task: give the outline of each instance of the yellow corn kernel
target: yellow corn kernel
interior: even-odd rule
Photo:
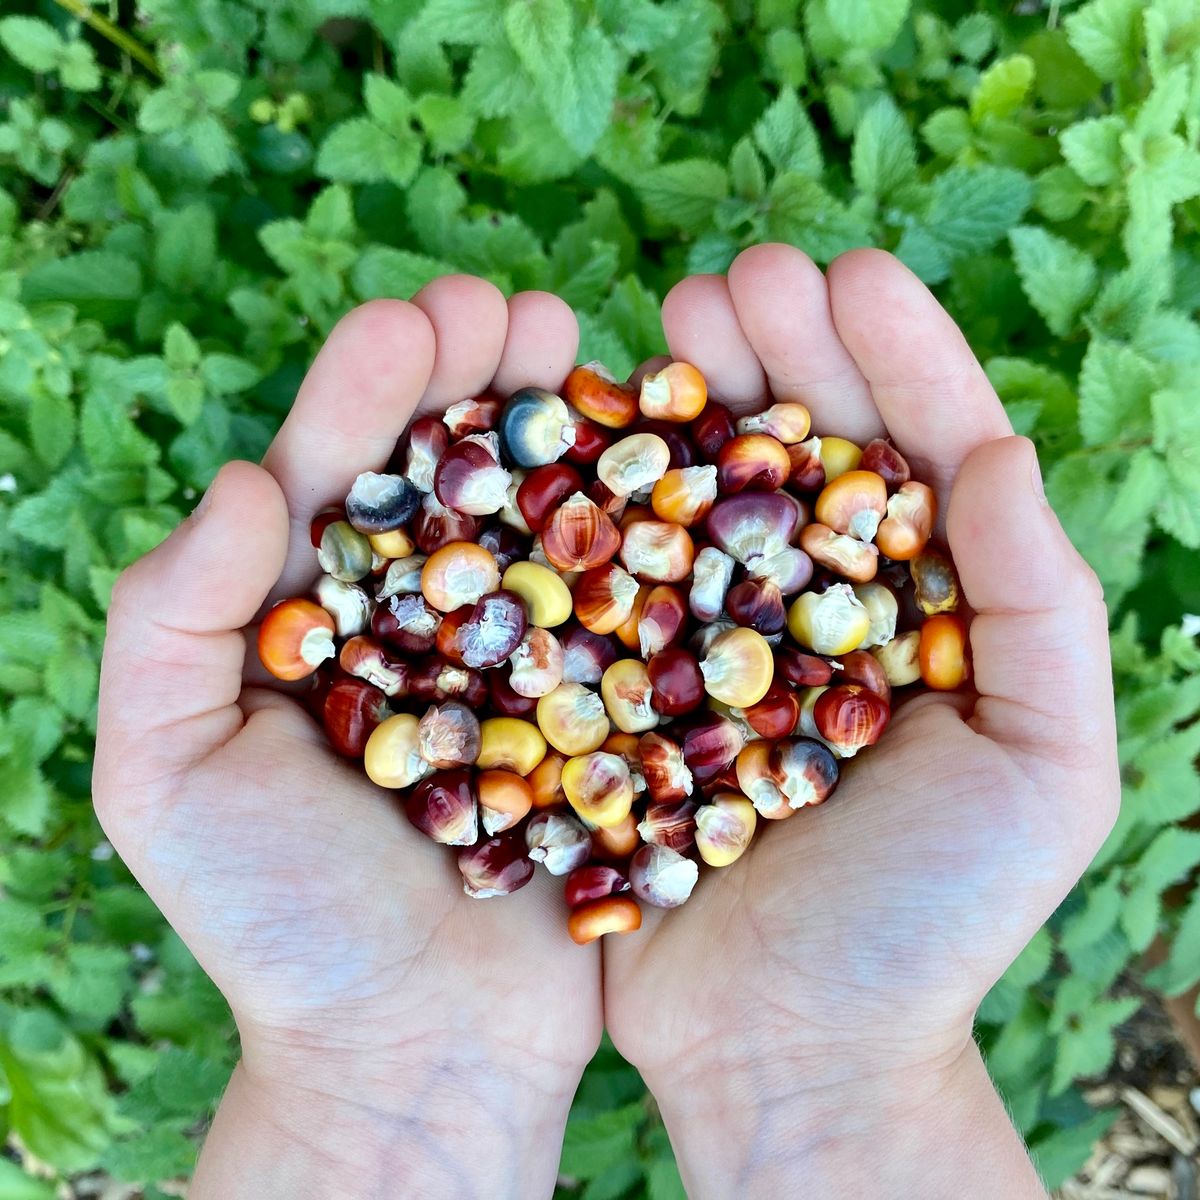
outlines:
[[[512,563],[502,576],[501,587],[512,591],[520,597],[526,607],[530,625],[548,629],[560,625],[568,619],[572,610],[572,596],[568,587],[554,570],[529,561]]]
[[[920,653],[921,632],[917,630],[910,630],[897,635],[884,644],[872,650],[874,656],[883,668],[888,684],[894,688],[906,686],[916,682],[921,678]]]
[[[728,866],[739,858],[748,847],[756,829],[757,814],[753,804],[744,796],[731,792],[716,794],[709,803],[700,807],[695,814],[696,827],[695,842],[700,856],[707,865],[714,867]]]
[[[825,483],[829,482],[848,471],[856,469],[862,457],[862,449],[852,442],[840,437],[822,437],[820,441],[819,456],[825,471]]]
[[[624,733],[641,733],[653,728],[659,723],[659,715],[652,706],[652,689],[646,664],[639,659],[620,659],[607,668],[602,677],[600,686],[604,709],[614,725]]]
[[[537,724],[545,738],[554,749],[565,755],[572,756],[586,754],[598,749],[609,734],[609,721],[604,704],[599,695],[582,684],[576,683],[563,683],[538,700],[536,712]]]
[[[634,795],[631,773],[624,759],[618,755],[602,752],[594,752],[570,758],[562,769],[562,787],[568,801],[577,814],[592,827],[609,828],[619,825],[631,812]]]
[[[401,559],[406,558],[412,554],[415,548],[413,540],[404,529],[397,529],[381,533],[367,535],[368,541],[374,554],[386,559]]]
[[[418,718],[411,714],[396,714],[380,723],[370,734],[364,750],[364,768],[369,778],[378,785],[391,788],[406,788],[431,772],[433,768],[421,756],[419,746]]]
[[[860,647],[869,636],[871,621],[867,610],[848,585],[836,584],[821,593],[804,593],[797,598],[788,613],[788,629],[794,639],[802,646],[819,654],[834,655],[843,654]]]
[[[751,628],[738,626],[718,635],[709,647],[700,665],[705,690],[709,696],[732,707],[747,708],[759,702],[769,689],[774,676],[774,659],[771,647],[763,636]]]
[[[482,770],[499,768],[509,770],[520,776],[528,776],[545,756],[547,748],[545,739],[537,726],[521,718],[497,717],[485,719],[480,725],[481,746],[475,765]]]

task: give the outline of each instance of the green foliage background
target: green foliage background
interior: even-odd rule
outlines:
[[[34,1158],[64,1176],[99,1168],[148,1188],[191,1169],[195,1138],[232,1065],[231,1026],[220,998],[102,840],[87,800],[97,664],[106,601],[116,572],[165,536],[228,457],[260,455],[320,340],[346,308],[371,297],[409,294],[442,271],[478,271],[505,289],[552,288],[578,310],[584,355],[624,370],[663,347],[658,300],[686,270],[722,270],[739,248],[763,238],[793,242],[822,263],[853,245],[889,247],[939,291],[986,365],[1018,428],[1037,440],[1052,500],[1106,586],[1113,623],[1126,792],[1121,822],[1087,877],[987,999],[978,1027],[993,1070],[1049,1181],[1069,1174],[1113,1116],[1088,1110],[1073,1081],[1107,1069],[1115,1029],[1139,1004],[1110,990],[1161,933],[1171,948],[1149,983],[1175,993],[1200,980],[1200,898],[1162,895],[1199,865],[1200,654],[1187,613],[1200,612],[1200,324],[1200,12],[1193,0],[1090,0],[1089,4],[935,0],[143,0],[139,4],[7,3],[0,25],[0,915],[0,1120]],[[564,1194],[595,1200],[682,1195],[665,1137],[632,1070],[605,1048],[582,1085],[563,1155]],[[44,1200],[54,1191],[0,1158],[0,1200]]]

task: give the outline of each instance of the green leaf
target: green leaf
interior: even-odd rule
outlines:
[[[864,50],[880,50],[890,45],[898,35],[909,10],[910,0],[825,0],[822,7],[833,30],[846,44]]]
[[[689,159],[663,165],[646,174],[641,182],[639,190],[649,216],[660,223],[675,227],[684,232],[697,232],[709,224],[717,204],[728,195],[729,183],[725,168],[714,162],[703,159]]]
[[[1077,315],[1094,291],[1096,283],[1096,267],[1091,257],[1065,240],[1035,226],[1021,226],[1011,230],[1009,236],[1016,266],[1024,291],[1051,331],[1059,337],[1065,336],[1073,327]]]
[[[1045,479],[1046,492],[1070,539],[1100,577],[1110,609],[1116,607],[1126,592],[1137,582],[1151,517],[1163,486],[1161,461],[1149,451],[1128,458],[1121,450],[1067,455],[1052,466]],[[1122,496],[1123,508],[1116,503],[1117,494]]]
[[[58,66],[63,50],[63,40],[52,25],[38,18],[27,16],[9,16],[0,21],[0,42],[16,61],[31,71],[47,72]]]
[[[1120,180],[1123,167],[1123,155],[1120,141],[1125,131],[1125,123],[1121,117],[1113,115],[1084,120],[1070,126],[1061,133],[1059,140],[1063,155],[1067,162],[1084,181],[1095,186],[1107,186]]]
[[[1186,907],[1176,927],[1170,943],[1170,949],[1167,960],[1147,975],[1147,984],[1170,995],[1178,995],[1190,989],[1200,980],[1200,890],[1193,889]]]
[[[17,1013],[9,1027],[6,1043],[0,1043],[0,1063],[8,1077],[13,1094],[9,1109],[10,1124],[32,1154],[68,1173],[93,1168],[108,1138],[109,1106],[102,1071],[77,1039],[65,1032],[59,1022],[43,1009],[33,1009]]]
[[[175,1178],[188,1175],[194,1165],[196,1154],[196,1145],[177,1130],[160,1126],[113,1143],[105,1151],[102,1161],[103,1167],[114,1179],[138,1183]]]
[[[34,837],[40,836],[44,832],[49,814],[51,799],[50,789],[39,768],[33,763],[12,758],[0,759],[0,818],[12,831]]]
[[[420,140],[410,129],[398,136],[365,118],[355,116],[334,127],[322,142],[314,168],[319,175],[335,181],[365,183],[387,180],[404,187],[413,179],[420,162]]]
[[[1123,439],[1129,440],[1150,432],[1150,397],[1155,389],[1156,375],[1153,364],[1126,346],[1101,338],[1094,338],[1089,344],[1081,367],[1079,387],[1079,425],[1085,442],[1090,445],[1099,445]]]
[[[794,172],[788,172],[777,177],[769,190],[768,237],[798,246],[820,263],[826,263],[846,250],[871,244],[871,233],[864,220],[839,203],[815,181]]]
[[[58,1194],[54,1184],[27,1175],[17,1164],[7,1159],[0,1158],[0,1199],[5,1200],[54,1200]]]
[[[862,191],[880,200],[885,200],[895,191],[912,180],[916,173],[916,148],[906,121],[890,97],[882,96],[863,114],[856,130],[851,155],[851,170],[855,185]]]
[[[795,172],[817,180],[823,171],[823,157],[815,129],[793,88],[784,88],[776,99],[764,112],[754,126],[754,139],[769,163],[779,172]]]
[[[1121,1115],[1122,1109],[1114,1107],[1099,1113],[1078,1124],[1063,1128],[1057,1128],[1030,1144],[1029,1149],[1036,1168],[1047,1188],[1056,1190],[1082,1167],[1092,1154],[1094,1150]]]
[[[427,283],[441,275],[451,273],[454,268],[446,262],[387,246],[368,246],[352,268],[351,282],[357,296],[363,300],[384,297],[408,298]]]
[[[1181,828],[1168,828],[1159,834],[1130,869],[1126,900],[1121,911],[1121,924],[1135,950],[1144,951],[1156,935],[1160,918],[1161,896],[1168,886],[1181,880],[1200,862],[1200,832]]]
[[[412,101],[405,89],[397,83],[377,73],[367,73],[363,83],[363,96],[367,112],[375,123],[389,134],[401,137],[407,134],[409,122],[413,112]]]
[[[590,1118],[567,1121],[560,1161],[560,1174],[589,1180],[635,1155],[635,1135],[643,1115],[642,1104],[636,1103]]]
[[[956,166],[946,170],[933,182],[931,204],[925,223],[929,233],[951,257],[963,254],[977,254],[991,247],[1015,225],[1032,201],[1033,187],[1027,176],[1009,168],[986,166],[970,168]]]
[[[29,413],[29,428],[31,445],[43,463],[53,469],[61,465],[74,444],[76,423],[76,415],[74,406],[69,398],[48,393],[32,398]]]
[[[216,241],[217,235],[215,214],[208,205],[192,204],[176,212],[165,212],[160,216],[155,247],[155,275],[166,287],[179,292],[201,291],[210,286],[217,254]]]
[[[672,1158],[663,1159],[659,1158],[650,1163],[646,1172],[647,1200],[687,1200],[687,1194],[683,1186],[677,1166]]]
[[[1025,104],[1035,77],[1035,67],[1033,59],[1023,54],[1016,54],[992,63],[980,78],[970,97],[970,116],[972,121],[979,122],[987,118],[1005,118],[1010,116]]]
[[[968,111],[958,107],[946,107],[934,111],[921,125],[921,135],[934,152],[944,157],[951,158],[955,157],[970,144],[974,136]]]
[[[1158,524],[1190,549],[1200,549],[1200,415],[1197,411],[1194,395],[1181,391],[1160,391],[1151,398],[1155,447],[1162,453],[1166,472],[1166,484],[1164,494],[1155,513]]]
[[[125,256],[100,250],[88,250],[49,260],[29,270],[22,283],[22,299],[27,303],[62,301],[74,304],[82,315],[115,324],[127,319],[142,291],[142,276],[137,264]]]
[[[1098,77],[1110,82],[1133,74],[1136,69],[1141,40],[1141,18],[1144,0],[1091,0],[1066,18],[1065,26],[1070,44]]]

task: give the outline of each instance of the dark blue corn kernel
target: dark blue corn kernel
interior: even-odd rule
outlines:
[[[527,469],[555,462],[574,442],[575,430],[569,409],[560,397],[544,389],[528,386],[515,392],[506,404],[500,416],[497,428],[502,453],[509,464]]]

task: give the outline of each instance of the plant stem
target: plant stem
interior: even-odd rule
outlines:
[[[157,78],[162,79],[163,74],[153,54],[136,39],[106,17],[92,9],[84,0],[55,0],[55,2],[98,32],[116,47],[137,61]]]

